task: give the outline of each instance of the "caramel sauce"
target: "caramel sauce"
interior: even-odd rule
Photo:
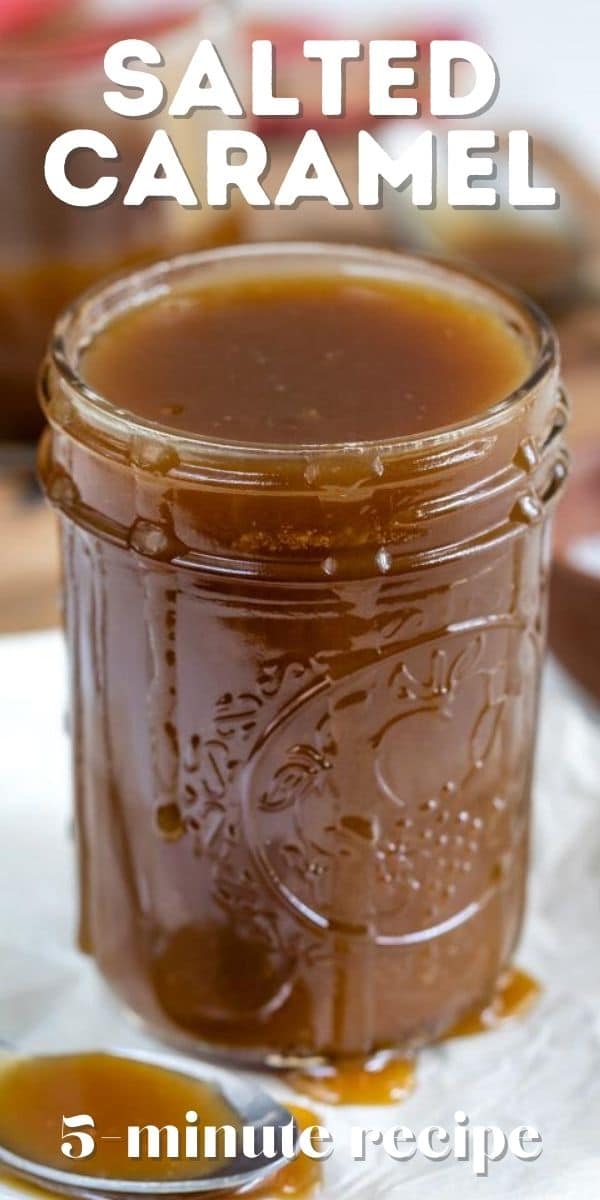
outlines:
[[[226,1103],[206,1085],[148,1065],[101,1055],[21,1061],[5,1067],[0,1075],[0,1141],[15,1152],[61,1168],[77,1170],[77,1162],[70,1163],[59,1152],[59,1114],[77,1111],[93,1112],[98,1130],[121,1130],[128,1124],[173,1123],[177,1115],[193,1106],[203,1124],[237,1123]],[[298,1092],[330,1105],[383,1105],[401,1101],[413,1090],[415,1082],[415,1060],[376,1056],[366,1061],[356,1058],[306,1071],[287,1071],[285,1081]],[[446,1033],[443,1040],[494,1031],[508,1021],[526,1014],[541,994],[540,984],[520,968],[511,967],[502,976],[490,1003],[462,1019]],[[85,1162],[85,1173],[112,1178],[149,1179],[188,1178],[190,1164],[176,1160],[155,1164],[127,1160],[122,1143],[111,1142],[102,1156]],[[322,1166],[302,1154],[249,1191],[256,1200],[278,1200],[290,1197],[306,1200],[317,1192],[322,1179]],[[315,1112],[295,1104],[288,1107],[300,1130],[324,1123]],[[10,1178],[10,1186],[34,1196],[44,1197],[48,1193]],[[31,1141],[32,1119],[23,1135],[23,1113],[32,1114],[34,1129]],[[220,1193],[232,1199],[238,1192]],[[202,1161],[195,1168],[202,1173]]]
[[[444,1034],[443,1040],[474,1035],[491,1031],[500,1027],[512,1019],[523,1016],[531,1009],[541,994],[541,985],[532,977],[518,967],[510,967],[501,975],[491,1001],[481,1008],[476,1009],[462,1018]]]
[[[184,1179],[213,1170],[225,1159],[199,1159],[192,1163],[183,1157],[168,1159],[165,1153],[159,1160],[129,1158],[127,1154],[127,1126],[175,1124],[180,1131],[185,1129],[185,1113],[191,1109],[199,1114],[198,1126],[228,1124],[239,1128],[239,1119],[220,1093],[202,1081],[152,1064],[100,1053],[18,1059],[7,1062],[0,1070],[0,1142],[13,1153],[56,1169],[98,1177],[126,1179]],[[96,1150],[86,1159],[69,1158],[62,1153],[62,1116],[88,1114],[94,1118]]]
[[[85,379],[115,405],[174,429],[217,438],[285,444],[374,440],[421,432],[464,421],[506,397],[527,375],[527,356],[522,343],[493,312],[440,289],[394,284],[377,279],[318,276],[276,278],[267,275],[207,286],[202,292],[184,291],[158,299],[112,322],[85,352],[82,368]],[[365,404],[377,378],[377,402]]]
[[[106,1179],[163,1181],[185,1179],[213,1171],[224,1163],[225,1159],[168,1159],[165,1154],[158,1160],[128,1158],[126,1132],[128,1125],[175,1125],[180,1131],[185,1128],[185,1113],[191,1109],[198,1113],[198,1126],[230,1124],[239,1129],[239,1119],[220,1094],[204,1082],[155,1065],[100,1053],[12,1060],[0,1069],[0,1143],[14,1153],[54,1168]],[[262,1200],[277,1200],[289,1197],[307,1198],[313,1195],[321,1179],[321,1165],[302,1154],[250,1189],[250,1194]],[[62,1116],[87,1113],[94,1117],[97,1151],[90,1158],[71,1160],[60,1152]],[[289,1109],[301,1130],[323,1122],[316,1113],[293,1104]],[[11,1185],[33,1196],[46,1196],[46,1191],[7,1176]],[[226,1200],[239,1192],[219,1192]]]
[[[286,1082],[297,1091],[322,1103],[333,1105],[382,1105],[394,1103],[405,1099],[415,1086],[415,1064],[412,1058],[393,1058],[382,1061],[379,1055],[369,1059],[352,1058],[335,1064],[326,1064],[311,1071],[291,1071],[286,1074]]]

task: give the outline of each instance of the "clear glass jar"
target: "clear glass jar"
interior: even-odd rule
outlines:
[[[160,47],[166,62],[163,79],[178,81],[200,37],[211,36],[233,70],[229,3],[199,4],[188,1],[149,17],[146,6],[131,9],[126,17],[110,16],[110,4],[100,20],[94,4],[78,4],[76,18],[70,12],[27,36],[5,40],[0,50],[0,154],[3,168],[0,183],[0,440],[21,441],[37,436],[42,426],[35,391],[36,374],[53,322],[66,303],[99,278],[123,268],[184,251],[237,240],[236,214],[206,208],[187,210],[158,199],[138,209],[124,208],[119,197],[96,209],[75,209],[54,198],[44,183],[44,159],[51,142],[66,130],[83,127],[101,130],[113,140],[120,152],[120,161],[110,169],[128,184],[156,125],[167,126],[177,145],[185,138],[192,142],[199,175],[205,127],[218,125],[219,114],[197,113],[187,121],[170,121],[165,114],[136,121],[115,115],[102,103],[106,82],[103,72],[103,55],[112,41],[131,36],[148,38]],[[85,153],[73,156],[70,168],[71,179],[83,186],[97,178],[97,160]]]
[[[554,337],[544,317],[524,300],[438,263],[361,249],[290,244],[193,255],[118,281],[83,298],[58,324],[41,385],[49,427],[41,443],[41,475],[62,527],[82,909],[82,941],[126,1002],[160,1029],[237,1057],[282,1064],[304,1058],[366,1054],[384,1047],[411,1047],[436,1037],[489,995],[519,936],[525,891],[531,774],[545,629],[549,515],[566,470],[562,431],[566,419]],[[532,367],[525,385],[467,425],[376,443],[288,447],[230,444],[182,435],[129,415],[90,391],[79,377],[79,352],[112,317],[155,293],[232,274],[313,270],[439,285],[491,307],[522,336]]]

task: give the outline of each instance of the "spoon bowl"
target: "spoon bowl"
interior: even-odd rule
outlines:
[[[17,1177],[68,1197],[77,1197],[81,1200],[115,1200],[119,1197],[150,1197],[217,1195],[224,1191],[242,1194],[289,1161],[284,1155],[282,1129],[293,1123],[293,1150],[298,1153],[298,1130],[290,1112],[260,1086],[230,1072],[220,1071],[215,1079],[215,1070],[206,1064],[188,1062],[172,1055],[114,1050],[106,1053],[107,1058],[132,1063],[141,1063],[209,1086],[213,1092],[223,1100],[241,1126],[254,1130],[257,1144],[262,1145],[259,1135],[268,1125],[274,1128],[275,1155],[271,1157],[264,1153],[264,1145],[256,1156],[246,1157],[238,1143],[238,1153],[235,1158],[215,1160],[214,1172],[203,1169],[201,1174],[193,1174],[198,1161],[205,1163],[207,1159],[189,1160],[189,1176],[167,1179],[145,1177],[140,1179],[109,1177],[86,1173],[84,1159],[79,1170],[62,1169],[16,1152],[0,1141],[0,1167]],[[44,1055],[45,1063],[54,1058],[78,1058],[82,1055]]]

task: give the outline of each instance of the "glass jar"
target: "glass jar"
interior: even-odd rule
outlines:
[[[85,296],[58,324],[43,376],[43,402],[49,425],[41,444],[41,476],[62,528],[81,891],[81,942],[128,1004],[158,1028],[235,1057],[274,1064],[411,1047],[436,1037],[489,995],[515,947],[524,906],[532,761],[545,630],[549,513],[566,471],[562,432],[566,416],[553,333],[538,309],[493,285],[424,259],[352,248],[290,244],[201,253],[124,278]],[[81,382],[79,353],[111,318],[150,296],[232,275],[315,271],[430,284],[492,307],[522,338],[532,365],[527,382],[502,403],[463,426],[377,443],[288,447],[232,444],[183,435],[119,411]]]
[[[145,37],[159,46],[166,63],[162,79],[178,81],[200,37],[208,36],[215,40],[231,69],[229,6],[223,3],[198,5],[187,1],[149,17],[146,6],[131,9],[126,17],[104,11],[101,20],[92,4],[77,5],[76,18],[69,9],[46,26],[39,19],[33,33],[4,37],[0,53],[0,154],[3,167],[0,184],[0,440],[21,441],[36,437],[42,426],[35,393],[35,377],[53,322],[61,309],[83,289],[108,273],[171,254],[237,240],[236,213],[208,209],[186,210],[158,198],[139,208],[124,208],[121,195],[100,207],[83,211],[56,200],[43,181],[46,150],[58,135],[72,128],[94,128],[107,134],[119,149],[120,161],[110,167],[126,187],[156,126],[167,127],[178,147],[183,139],[193,141],[199,176],[205,128],[219,124],[219,113],[197,113],[188,121],[169,120],[168,115],[134,120],[115,115],[104,104],[103,56],[111,42],[127,37]],[[72,155],[69,171],[72,181],[85,187],[98,177],[98,160],[86,153]]]

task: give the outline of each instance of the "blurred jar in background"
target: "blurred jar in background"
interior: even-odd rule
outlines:
[[[389,123],[380,137],[389,155],[399,156],[423,129],[432,129],[436,138],[437,192],[436,203],[429,209],[414,207],[406,194],[387,189],[384,210],[389,237],[396,243],[444,257],[461,266],[479,269],[526,293],[554,315],[570,305],[581,289],[582,271],[589,239],[577,191],[579,176],[574,164],[553,145],[535,136],[534,183],[541,187],[553,186],[559,191],[560,203],[556,208],[515,208],[509,204],[509,179],[508,142],[506,133],[499,134],[497,151],[485,151],[495,160],[495,177],[473,176],[471,187],[494,187],[498,194],[498,207],[451,207],[448,203],[447,129],[434,122],[408,122],[400,120]],[[453,128],[473,128],[473,123],[454,122]]]
[[[124,208],[119,197],[96,209],[69,207],[52,196],[44,181],[44,158],[49,145],[60,133],[73,128],[93,128],[106,133],[120,150],[120,161],[110,163],[110,173],[129,183],[155,126],[168,127],[174,142],[193,138],[199,177],[205,130],[225,120],[217,111],[197,112],[187,121],[170,121],[165,111],[155,117],[134,120],[114,115],[104,104],[103,54],[112,42],[128,37],[143,37],[158,44],[166,64],[160,75],[166,83],[180,77],[200,37],[210,37],[233,70],[231,51],[232,31],[229,3],[130,4],[111,16],[111,4],[67,3],[63,0],[13,0],[0,15],[0,274],[0,440],[24,441],[36,438],[42,424],[35,393],[35,377],[54,318],[65,304],[102,275],[189,249],[213,246],[236,240],[237,220],[232,210],[182,209],[174,202],[156,199],[138,208]],[[69,178],[80,187],[93,183],[98,175],[98,161],[92,152],[80,151],[70,156]],[[193,183],[202,201],[200,177]]]

